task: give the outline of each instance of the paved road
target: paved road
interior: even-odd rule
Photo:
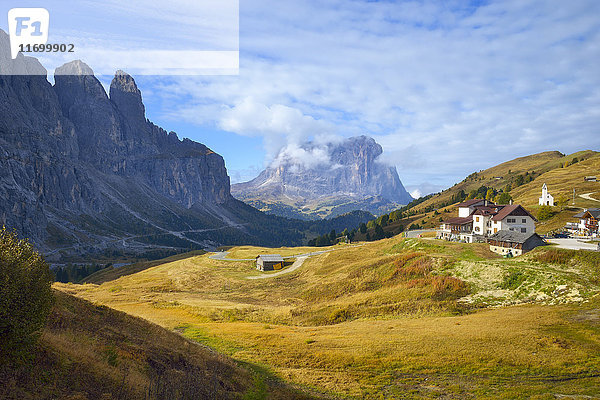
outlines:
[[[419,237],[419,235],[426,233],[432,232],[436,232],[436,230],[432,229],[426,229],[422,230],[414,230],[406,231],[405,233],[405,237],[410,238],[415,238]]]
[[[297,255],[288,256],[282,257],[285,259],[296,258],[295,262],[288,268],[282,270],[275,273],[270,273],[263,275],[246,277],[246,279],[262,279],[273,278],[285,274],[292,272],[300,267],[308,257],[318,255],[337,250],[344,249],[351,247],[359,247],[365,244],[359,244],[359,245],[337,248],[325,250],[306,253]],[[210,259],[226,261],[254,261],[254,258],[248,259],[237,259],[225,258],[229,252],[218,252],[214,254],[209,256]]]
[[[579,195],[579,197],[589,200],[596,201],[596,202],[600,202],[600,200],[596,199],[590,196],[596,192],[591,192],[589,193]]]
[[[552,238],[546,240],[551,243],[557,244],[557,247],[566,249],[583,250],[598,250],[598,245],[596,244],[585,243],[575,238]]]
[[[231,261],[252,261],[256,260],[254,258],[246,259],[236,259],[226,258],[226,257],[229,252],[225,251],[221,251],[223,252],[217,252],[214,254],[209,256],[210,259],[218,260]]]
[[[225,258],[229,252],[217,252],[214,254],[209,256],[210,259],[220,260],[227,261],[254,261],[256,258],[240,259]],[[302,254],[287,256],[282,257],[285,259],[305,257],[308,257],[325,253],[336,250],[343,249],[341,248],[335,248],[337,249],[332,249],[320,251],[311,252]],[[353,247],[362,246],[361,244],[356,246],[348,246]],[[342,248],[348,248],[347,246]]]

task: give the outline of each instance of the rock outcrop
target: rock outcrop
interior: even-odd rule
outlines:
[[[143,248],[145,242],[173,248],[200,247],[218,242],[209,235],[199,236],[198,231],[217,231],[230,226],[244,237],[243,219],[236,217],[237,201],[231,197],[229,179],[223,158],[205,146],[187,139],[180,140],[174,132],[169,133],[147,120],[141,94],[133,78],[122,71],[117,71],[107,94],[90,67],[81,61],[69,62],[56,70],[54,86],[49,83],[37,60],[19,55],[15,61],[10,59],[7,34],[0,31],[0,187],[0,223],[29,238],[45,253],[51,255],[63,250],[75,254],[117,246]],[[15,72],[37,71],[41,75],[9,75]],[[197,236],[187,236],[181,231],[195,231]],[[119,241],[123,237],[136,239]]]
[[[368,136],[351,137],[342,142],[319,145],[308,143],[302,146],[300,150],[307,157],[318,154],[323,158],[317,162],[304,163],[283,151],[272,165],[251,181],[233,185],[232,193],[235,197],[278,215],[277,210],[284,210],[280,215],[290,216],[288,207],[296,207],[296,212],[323,217],[334,216],[356,208],[375,213],[380,213],[411,201],[411,196],[404,188],[394,167],[386,165],[377,160],[382,153],[382,147]]]

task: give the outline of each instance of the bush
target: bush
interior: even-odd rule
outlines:
[[[549,219],[556,214],[556,212],[551,206],[543,205],[538,209],[537,218],[539,221],[543,221]]]
[[[352,314],[346,309],[337,309],[330,313],[328,317],[328,323],[333,324],[341,323],[345,321],[349,320],[352,318]]]
[[[431,259],[427,258],[420,258],[405,266],[399,270],[399,274],[406,277],[425,277],[429,275],[433,268]]]
[[[526,280],[526,276],[523,272],[516,270],[511,270],[508,274],[504,276],[501,286],[502,289],[507,289],[514,290],[518,288]]]
[[[538,248],[532,255],[533,260],[548,264],[557,264],[566,266],[577,265],[584,267],[590,273],[593,282],[600,282],[600,252],[583,250],[571,250],[554,248],[542,249]]]
[[[0,338],[0,360],[6,360],[23,361],[27,359],[40,334],[50,310],[53,298],[51,290],[52,275],[48,265],[27,240],[20,240],[15,233],[8,231],[3,227],[0,231]]]
[[[432,281],[433,291],[432,298],[436,300],[454,300],[465,296],[470,293],[469,285],[465,282],[457,278],[449,276],[434,276]]]

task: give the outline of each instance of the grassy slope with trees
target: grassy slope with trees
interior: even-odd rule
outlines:
[[[568,155],[555,151],[541,153],[515,159],[481,171],[472,173],[461,182],[439,193],[421,197],[403,208],[381,216],[363,226],[355,226],[351,231],[353,240],[374,240],[392,236],[407,229],[436,228],[444,221],[457,215],[456,205],[465,200],[475,198],[487,199],[500,204],[507,204],[510,200],[523,205],[535,215],[540,217],[537,232],[542,233],[560,230],[566,222],[576,221],[571,217],[582,208],[600,207],[600,203],[576,197],[574,205],[572,201],[573,188],[579,194],[600,192],[600,184],[595,182],[584,182],[584,176],[600,176],[600,153],[588,149]],[[546,183],[555,200],[556,207],[539,207],[538,201],[543,183]],[[326,244],[327,240],[320,240]]]

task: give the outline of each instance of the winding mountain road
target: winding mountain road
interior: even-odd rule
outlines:
[[[590,196],[596,192],[589,192],[591,193],[587,193],[579,195],[579,197],[584,198],[584,199],[593,201],[600,202],[600,200],[596,199]]]
[[[288,268],[278,271],[278,272],[255,276],[246,277],[246,279],[252,279],[250,280],[261,279],[265,279],[272,278],[292,272],[301,267],[305,260],[311,256],[323,254],[329,252],[347,248],[352,247],[359,247],[365,245],[363,244],[345,247],[326,250],[312,252],[296,255],[282,257],[285,259],[296,258],[295,262]],[[230,252],[225,251],[221,252],[217,252],[214,254],[209,256],[210,259],[225,261],[254,261],[256,258],[244,259],[234,259],[225,257]]]

